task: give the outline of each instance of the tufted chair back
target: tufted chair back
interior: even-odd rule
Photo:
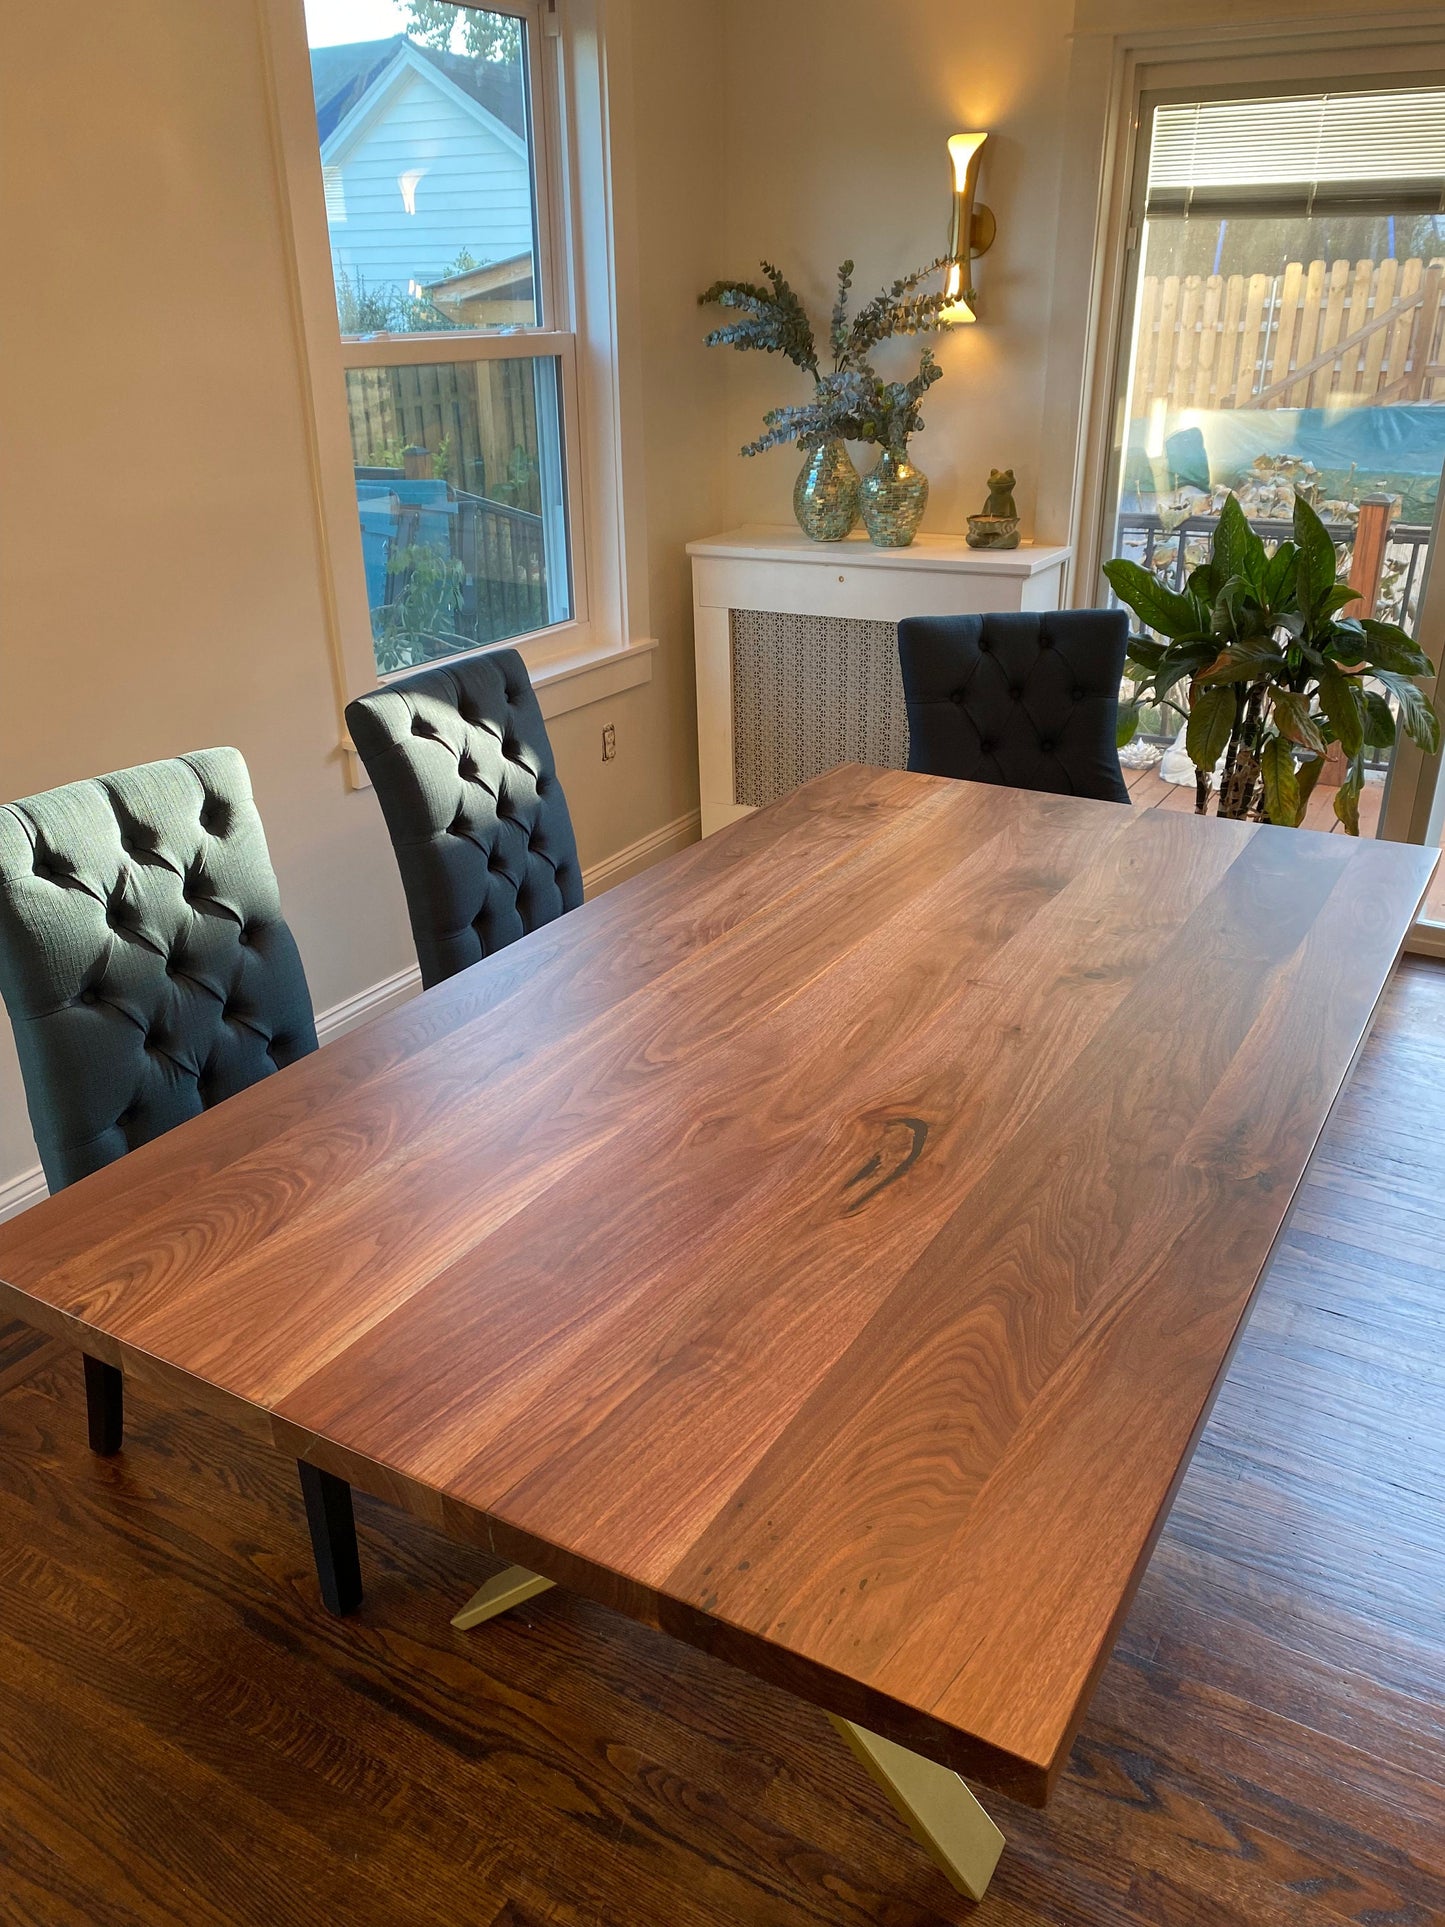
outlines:
[[[898,624],[899,648],[910,735],[909,769],[948,777],[1129,803],[1115,744],[1118,697],[1129,623],[1123,611],[1088,610],[907,618]]]
[[[376,790],[400,867],[424,986],[432,986],[581,903],[582,884],[572,825],[538,703],[521,656],[504,649],[421,671],[348,704],[345,719]]]
[[[313,1014],[300,956],[285,922],[243,758],[222,747],[82,781],[0,807],[0,987],[15,1033],[31,1118],[50,1190],[62,1188],[316,1048]]]

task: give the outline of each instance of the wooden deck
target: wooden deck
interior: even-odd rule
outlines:
[[[1167,783],[1161,778],[1156,765],[1144,770],[1124,769],[1125,779],[1136,807],[1173,809],[1193,812],[1195,805],[1194,787]],[[1327,833],[1344,833],[1335,816],[1333,806],[1335,789],[1320,783],[1311,797],[1304,827]],[[1361,799],[1360,818],[1362,835],[1375,835],[1383,792],[1383,782],[1368,782]]]

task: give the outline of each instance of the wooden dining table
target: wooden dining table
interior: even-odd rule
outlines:
[[[960,1887],[981,1894],[1003,1841],[959,1775],[1037,1805],[1047,1801],[1209,1411],[1302,1178],[1431,877],[1434,854],[1412,847],[844,766],[654,868],[0,1227],[0,1305],[175,1399],[217,1408],[311,1470],[312,1526],[341,1609],[358,1604],[349,1487],[360,1487],[513,1564],[483,1587],[465,1625],[555,1582],[668,1631],[817,1704]]]

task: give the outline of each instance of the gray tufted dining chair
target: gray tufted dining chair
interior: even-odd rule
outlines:
[[[285,921],[245,763],[237,750],[221,747],[81,781],[0,807],[0,991],[12,1022],[32,1126],[50,1191],[68,1186],[316,1048],[317,1040],[303,965]],[[91,1446],[103,1454],[120,1449],[123,1423],[120,1369],[87,1356],[85,1370]]]
[[[376,790],[399,865],[424,987],[434,985],[582,903],[582,881],[572,826],[543,719],[523,661],[517,652],[506,648],[423,670],[349,703],[345,714],[351,738]]]
[[[910,737],[909,768],[938,776],[1129,803],[1115,743],[1118,699],[1129,624],[1123,611],[1083,610],[906,618],[898,624],[898,642]]]

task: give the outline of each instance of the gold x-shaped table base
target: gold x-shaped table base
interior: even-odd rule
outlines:
[[[1004,1836],[956,1773],[846,1719],[829,1714],[832,1723],[861,1764],[888,1797],[913,1834],[958,1890],[974,1901],[982,1900],[1004,1845]],[[550,1589],[554,1582],[514,1565],[487,1582],[450,1622],[456,1630],[467,1631]]]

